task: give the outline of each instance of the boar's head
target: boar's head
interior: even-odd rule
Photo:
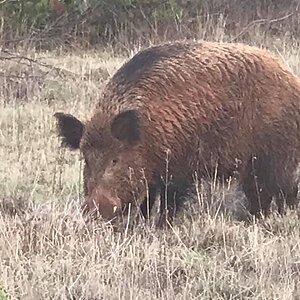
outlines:
[[[72,115],[66,114],[60,112],[55,114],[59,134],[62,138],[62,144],[72,149],[80,149],[85,162],[83,174],[84,181],[85,201],[83,205],[84,212],[94,213],[97,212],[105,219],[111,219],[127,208],[129,203],[136,204],[140,204],[135,202],[145,193],[145,189],[143,167],[145,163],[142,152],[142,142],[143,138],[139,115],[136,110],[128,110],[109,118],[100,114],[96,115],[88,122],[84,124]]]

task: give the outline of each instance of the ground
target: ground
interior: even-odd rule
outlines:
[[[6,72],[6,76],[1,75],[0,104],[0,299],[77,299],[239,299],[300,299],[300,224],[297,210],[281,217],[274,213],[268,218],[255,223],[241,221],[237,218],[236,209],[242,202],[241,197],[226,185],[209,183],[214,195],[210,210],[202,203],[207,201],[206,191],[200,186],[197,193],[177,218],[172,229],[166,230],[156,229],[152,219],[149,225],[126,226],[116,231],[102,221],[85,223],[79,209],[82,199],[81,162],[79,153],[66,151],[59,148],[59,141],[56,135],[54,113],[60,111],[71,113],[82,119],[89,118],[106,79],[121,65],[125,58],[113,55],[108,51],[85,51],[37,53],[31,51],[22,54],[23,58],[16,58],[14,54],[6,54],[6,58],[0,57],[0,71]],[[295,45],[281,44],[271,49],[283,58],[296,73],[300,74],[299,48]],[[221,203],[220,211],[215,203]],[[224,207],[228,207],[228,212],[223,212]],[[47,64],[42,66],[36,62]]]

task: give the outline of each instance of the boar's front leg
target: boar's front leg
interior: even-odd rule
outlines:
[[[145,198],[140,207],[140,210],[143,217],[144,218],[147,220],[150,218],[151,211],[155,201],[158,195],[159,189],[159,185],[156,183],[152,183],[154,184],[149,184],[147,196]]]
[[[184,178],[178,178],[173,180],[167,184],[163,183],[161,184],[160,205],[160,216],[158,226],[161,227],[165,225],[171,225],[174,217],[176,213],[183,203],[189,186],[187,180]]]

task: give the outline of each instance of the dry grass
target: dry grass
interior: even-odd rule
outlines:
[[[67,54],[35,54],[42,60],[72,72],[75,76],[69,74],[59,75],[52,71],[43,75],[41,83],[31,91],[29,98],[14,94],[14,86],[4,80],[0,92],[0,198],[0,299],[75,299],[247,299],[300,299],[300,225],[297,213],[291,211],[284,217],[273,216],[256,224],[240,222],[229,214],[216,214],[215,204],[209,213],[203,208],[202,197],[205,203],[205,191],[201,187],[198,195],[194,196],[193,205],[188,205],[177,218],[172,230],[160,230],[141,224],[133,228],[125,227],[115,232],[103,222],[85,223],[78,208],[82,198],[81,169],[78,153],[72,153],[59,149],[52,114],[60,110],[70,112],[83,119],[91,115],[93,106],[103,86],[103,76],[111,75],[124,59],[110,57],[109,53]],[[242,203],[238,195],[222,186],[214,189],[217,203],[222,203],[233,213],[237,208],[231,204]],[[300,75],[299,49],[277,42],[277,49],[294,70]],[[1,62],[0,69],[8,71],[18,66],[13,60]]]

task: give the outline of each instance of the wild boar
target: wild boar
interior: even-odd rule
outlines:
[[[300,159],[300,81],[282,61],[268,51],[242,44],[199,41],[195,42],[177,42],[155,46],[139,52],[119,69],[107,84],[91,119],[84,124],[73,116],[62,113],[56,113],[59,134],[64,144],[73,149],[80,149],[85,159],[84,176],[85,201],[84,206],[85,212],[97,209],[104,218],[112,219],[131,205],[140,208],[143,215],[148,216],[157,194],[160,193],[162,218],[168,217],[171,222],[175,212],[179,208],[186,193],[193,183],[193,175],[197,172],[198,178],[206,177],[214,173],[217,165],[217,173],[220,178],[228,178],[236,171],[238,162],[238,180],[249,201],[250,212],[255,215],[268,212],[272,198],[276,197],[280,212],[285,201],[291,207],[297,205],[297,185],[295,174]]]

